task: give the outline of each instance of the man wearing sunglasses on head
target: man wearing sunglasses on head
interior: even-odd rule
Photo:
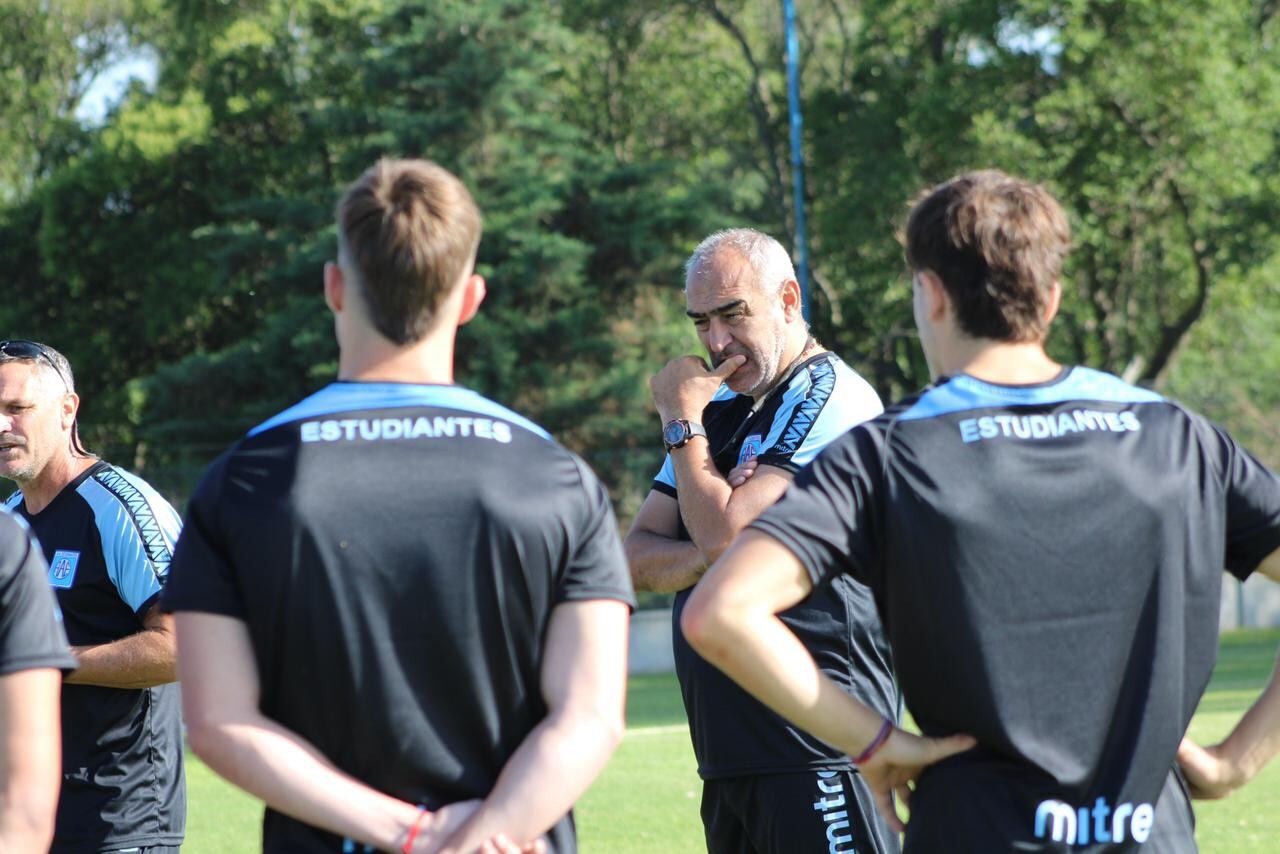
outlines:
[[[62,694],[63,782],[52,852],[176,852],[183,839],[185,815],[181,729],[171,617],[161,613],[157,603],[180,527],[180,516],[149,484],[87,452],[76,429],[79,400],[69,362],[53,348],[33,341],[0,340],[0,476],[19,485],[5,505],[29,521],[49,566],[49,582],[56,594],[77,668],[66,676]]]

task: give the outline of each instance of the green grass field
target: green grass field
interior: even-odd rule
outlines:
[[[696,852],[704,850],[698,813],[700,785],[696,775],[681,703],[673,675],[634,677],[629,686],[627,736],[605,772],[579,803],[577,812],[580,844],[584,852]],[[1280,641],[1280,630],[1229,633],[1223,637],[1220,658],[1209,688],[1190,727],[1191,735],[1203,743],[1213,743],[1223,737],[1268,679]],[[1205,854],[1273,852],[1280,848],[1280,761],[1274,762],[1246,788],[1221,802],[1198,802],[1198,841]],[[194,757],[188,757],[189,805],[186,854],[245,854],[259,850],[261,805],[216,777]]]

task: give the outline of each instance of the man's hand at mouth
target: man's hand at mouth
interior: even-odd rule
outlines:
[[[650,386],[656,407],[663,422],[681,418],[696,421],[701,419],[703,409],[711,400],[723,382],[747,361],[747,357],[739,354],[734,354],[724,358],[714,369],[708,369],[705,359],[695,356],[683,356],[672,360],[650,380]]]

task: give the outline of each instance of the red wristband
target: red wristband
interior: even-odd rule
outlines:
[[[852,758],[852,762],[855,766],[860,765],[870,760],[883,746],[888,740],[894,729],[894,723],[886,716],[879,731],[862,753]]]
[[[424,820],[428,814],[428,812],[425,806],[420,806],[418,814],[408,832],[407,838],[401,848],[401,854],[411,854],[414,842],[420,831]]]

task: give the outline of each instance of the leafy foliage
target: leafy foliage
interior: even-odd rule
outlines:
[[[118,0],[0,3],[0,259],[10,276],[0,306],[0,331],[50,340],[76,364],[91,438],[121,459],[172,474],[175,493],[220,446],[334,376],[337,358],[320,292],[320,267],[333,253],[332,207],[341,188],[380,155],[429,156],[461,175],[487,215],[478,268],[489,280],[490,300],[459,340],[459,380],[532,416],[598,466],[626,514],[637,505],[660,458],[645,378],[668,357],[697,348],[682,316],[680,264],[699,238],[715,228],[746,224],[792,239],[780,8],[771,0],[522,3],[512,0]],[[1245,0],[1071,0],[1056,2],[836,0],[799,4],[816,329],[820,337],[860,367],[887,398],[924,383],[895,232],[914,193],[963,169],[993,165],[1046,182],[1069,208],[1077,238],[1054,352],[1183,394],[1273,455],[1275,298],[1277,73],[1272,20]],[[97,127],[74,118],[87,84],[108,64],[141,45],[159,58],[155,91],[135,86]]]

